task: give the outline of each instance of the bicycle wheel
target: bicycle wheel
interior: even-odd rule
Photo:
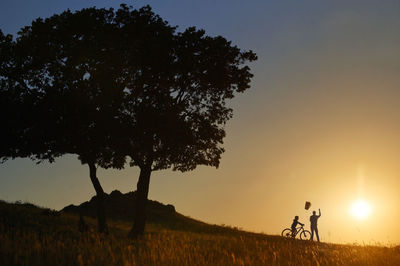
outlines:
[[[307,230],[305,230],[301,232],[300,237],[301,240],[310,240],[311,236],[311,232]]]
[[[281,234],[283,237],[292,237],[292,230],[288,228],[287,228],[283,230]]]

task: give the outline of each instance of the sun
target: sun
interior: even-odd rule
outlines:
[[[369,217],[371,213],[371,208],[370,204],[366,201],[362,199],[358,199],[352,204],[351,209],[351,214],[356,218],[360,220],[363,220]]]

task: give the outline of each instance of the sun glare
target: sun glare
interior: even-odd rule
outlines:
[[[371,207],[369,203],[362,199],[359,199],[354,202],[351,207],[351,212],[354,217],[361,220],[365,219],[369,217],[371,213]]]

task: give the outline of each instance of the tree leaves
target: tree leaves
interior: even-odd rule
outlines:
[[[1,33],[1,57],[6,56],[4,51],[12,49],[12,57],[2,61],[1,75],[2,93],[9,93],[13,90],[21,91],[20,95],[11,96],[14,103],[21,102],[23,108],[14,111],[23,112],[31,121],[22,120],[17,124],[8,124],[15,128],[18,136],[13,142],[15,156],[25,156],[30,153],[33,158],[52,160],[56,157],[66,153],[78,154],[82,162],[93,161],[104,167],[122,168],[128,155],[131,165],[153,164],[153,170],[171,168],[182,171],[192,170],[200,164],[218,167],[223,150],[224,125],[232,116],[232,110],[226,106],[226,100],[247,89],[252,75],[245,63],[258,59],[252,51],[242,51],[221,36],[211,37],[206,35],[204,31],[192,27],[180,32],[152,11],[149,5],[137,10],[122,4],[118,10],[89,8],[73,12],[69,11],[44,19],[37,19],[20,31],[15,41]],[[5,71],[4,62],[13,67]]]

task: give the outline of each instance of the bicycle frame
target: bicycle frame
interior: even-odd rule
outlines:
[[[296,228],[296,233],[295,231],[294,237],[295,237],[299,234],[305,230],[304,227],[305,226],[301,226]]]

